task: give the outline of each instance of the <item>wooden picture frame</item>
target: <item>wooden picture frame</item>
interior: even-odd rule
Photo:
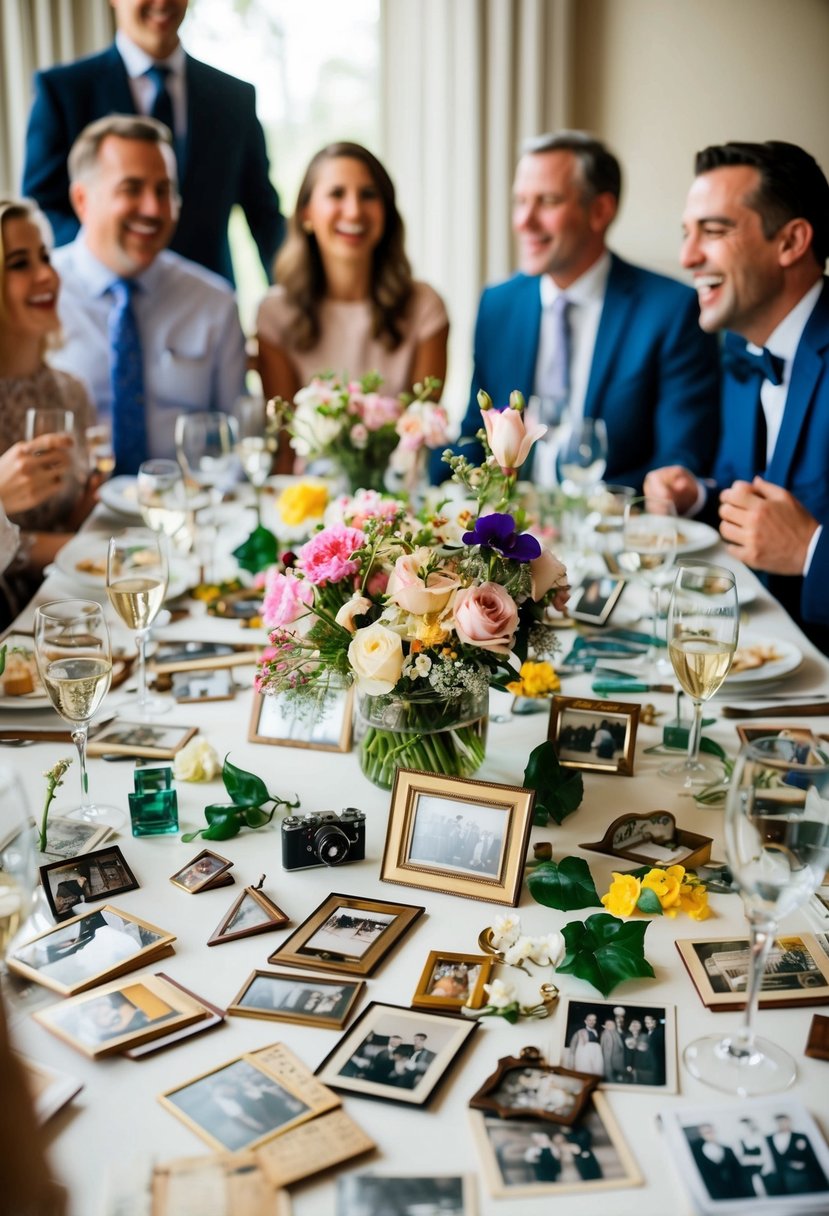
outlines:
[[[195,669],[172,673],[170,677],[170,688],[173,696],[178,704],[202,703],[234,700],[236,692],[236,687],[231,670],[227,668],[215,668]]]
[[[519,787],[400,768],[396,771],[380,877],[382,881],[515,907],[519,900],[536,791]]]
[[[27,1086],[32,1097],[38,1124],[44,1124],[73,1099],[84,1087],[83,1082],[76,1077],[45,1065],[26,1056],[18,1056],[25,1074]]]
[[[220,884],[218,880],[224,879],[234,863],[208,848],[204,848],[170,877],[170,882],[191,895]]]
[[[508,1056],[500,1058],[496,1069],[469,1100],[470,1108],[491,1112],[501,1118],[536,1118],[553,1123],[569,1125],[577,1122],[600,1078],[564,1067],[549,1065],[536,1047],[524,1047],[519,1056]]]
[[[77,859],[53,862],[40,867],[40,879],[47,902],[56,922],[64,921],[77,914],[74,910],[78,904],[90,903],[139,888],[139,884],[126,861],[119,846],[113,845],[80,855]]]
[[[786,933],[778,932],[767,959],[758,1004],[760,1009],[829,1004],[829,956],[823,951],[817,938],[811,932]],[[712,1011],[744,1009],[748,969],[750,965],[750,946],[748,938],[736,936],[731,938],[677,939],[675,945],[703,1004]]]
[[[489,981],[495,962],[491,956],[437,951],[430,951],[411,1002],[412,1008],[461,1014],[463,1008],[479,1009],[487,1002],[484,987]]]
[[[6,959],[9,970],[67,996],[78,994],[171,953],[175,935],[108,904],[85,912],[44,931],[16,948]]]
[[[675,816],[668,811],[659,810],[649,813],[636,813],[619,816],[609,825],[600,841],[581,843],[579,847],[620,859],[654,867],[663,867],[678,864],[690,869],[709,862],[713,842],[712,838],[677,827]]]
[[[769,725],[749,725],[744,723],[736,727],[736,732],[742,744],[751,743],[762,737],[776,737],[784,733],[787,738],[796,739],[808,737],[829,740],[829,734],[819,734],[804,724],[793,725],[785,723]],[[826,711],[829,712],[829,704]]]
[[[271,900],[261,889],[265,876],[263,875],[258,884],[245,887],[208,940],[207,945],[213,946],[281,928],[290,923],[290,917]]]
[[[363,980],[341,980],[325,977],[257,969],[252,972],[228,1006],[229,1014],[337,1029],[344,1027],[366,986]]]
[[[163,972],[155,972],[158,978],[178,989],[198,1004],[202,1010],[202,1016],[196,1021],[188,1025],[168,1032],[141,1045],[128,1048],[122,1053],[132,1059],[138,1059],[173,1045],[184,1039],[210,1030],[224,1022],[225,1012],[202,996],[194,992]]]
[[[564,767],[594,772],[634,776],[635,741],[641,708],[640,704],[554,695],[551,703],[548,737],[554,744],[560,764]]]
[[[332,893],[319,906],[268,958],[268,963],[305,969],[312,968],[361,977],[372,975],[383,959],[425,911],[424,907]]]
[[[307,716],[298,714],[284,694],[265,695],[254,691],[248,734],[249,742],[333,752],[347,752],[351,749],[353,706],[353,687],[337,688],[332,686],[317,698],[316,709],[310,708]]]
[[[161,759],[171,759],[197,732],[198,727],[192,726],[123,721],[119,719],[100,730],[88,743],[88,753],[91,757],[111,754],[136,756]]]
[[[560,1056],[562,1066],[594,1077],[601,1090],[638,1091],[654,1093],[676,1093],[678,1088],[676,1006],[660,1001],[648,1001],[620,998],[616,1000],[564,998],[558,1020],[561,1035]]]
[[[155,976],[140,978],[124,978],[34,1012],[35,1019],[48,1030],[84,1054],[94,1059],[117,1053],[198,1021],[203,1016],[203,1007],[178,988]]]
[[[330,1088],[356,1096],[387,1101],[402,1105],[426,1108],[480,1024],[476,1019],[450,1019],[441,1015],[372,1001],[317,1068],[316,1075]]]

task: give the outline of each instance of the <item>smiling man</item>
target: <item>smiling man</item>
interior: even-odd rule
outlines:
[[[82,227],[74,242],[53,252],[53,263],[63,282],[58,309],[66,342],[52,355],[52,364],[75,375],[85,383],[102,419],[111,419],[118,473],[133,473],[146,457],[174,457],[174,421],[180,412],[212,409],[230,411],[243,386],[245,369],[244,341],[232,291],[224,279],[167,250],[178,212],[175,161],[168,129],[151,118],[113,115],[89,125],[76,140],[69,157],[70,194]]]
[[[829,513],[829,288],[823,273],[829,249],[829,183],[814,159],[801,148],[784,142],[751,143],[732,142],[700,151],[685,211],[681,262],[692,273],[700,304],[700,326],[709,333],[725,330],[721,439],[711,484],[702,483],[679,465],[653,471],[646,481],[646,492],[670,495],[682,513],[719,514],[721,532],[730,553],[766,575],[769,588],[823,651],[829,654],[829,601],[825,593],[829,571],[829,542],[824,535]]]
[[[607,249],[606,234],[616,215],[621,191],[621,170],[617,159],[601,142],[582,132],[566,131],[529,140],[518,163],[514,180],[512,223],[517,240],[521,273],[483,291],[475,330],[473,383],[461,436],[473,437],[481,426],[477,390],[486,389],[498,409],[504,409],[514,388],[541,401],[540,420],[545,426],[556,422],[564,406],[573,417],[602,417],[608,429],[607,481],[641,487],[646,471],[677,459],[701,474],[708,471],[715,452],[718,409],[718,364],[716,343],[699,331],[695,293],[673,280],[623,261]],[[555,478],[553,445],[543,441],[536,446],[533,477],[538,485],[550,484]],[[431,469],[436,480],[449,475],[435,460]],[[480,453],[464,445],[456,449],[474,459]]]

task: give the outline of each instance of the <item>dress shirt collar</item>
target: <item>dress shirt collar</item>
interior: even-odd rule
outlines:
[[[149,68],[156,64],[160,64],[167,68],[173,76],[184,78],[185,52],[180,42],[169,57],[163,60],[155,60],[128,38],[120,29],[115,36],[116,47],[124,62],[128,75],[133,79],[143,76]]]
[[[824,281],[821,277],[778,325],[766,341],[765,346],[772,354],[784,360],[783,378],[782,385],[787,386],[790,380],[792,365],[804,330],[823,288]],[[753,353],[758,353],[763,349],[752,343],[747,343],[747,349]]]
[[[603,302],[611,264],[611,255],[606,249],[596,262],[576,280],[564,290],[558,287],[549,275],[540,275],[540,291],[542,308],[548,307],[561,295],[566,295],[568,300],[580,306]]]
[[[91,296],[95,298],[104,296],[111,288],[115,281],[121,277],[115,273],[95,256],[89,248],[84,237],[84,230],[82,227],[74,243],[75,257],[75,270]],[[147,269],[133,278],[143,291],[150,292],[157,286],[161,272],[160,255]]]

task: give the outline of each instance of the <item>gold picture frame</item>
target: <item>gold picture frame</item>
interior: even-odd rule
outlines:
[[[332,893],[318,907],[268,958],[268,963],[305,969],[312,968],[361,977],[371,975],[383,959],[425,911],[424,907]]]
[[[228,1014],[337,1029],[343,1029],[366,986],[363,980],[344,980],[318,976],[256,969],[249,976],[228,1006]]]
[[[515,907],[519,900],[536,791],[520,787],[399,768],[396,773],[381,871],[382,881]]]
[[[634,775],[635,742],[641,708],[640,704],[555,695],[552,699],[548,731],[548,737],[554,745],[561,766],[586,771],[630,776]]]
[[[258,884],[245,887],[208,940],[207,945],[212,946],[274,930],[285,926],[290,923],[290,917],[269,898],[261,889],[265,876],[263,874]]]
[[[119,719],[100,730],[89,742],[87,751],[90,756],[112,755],[128,755],[160,759],[171,759],[197,733],[198,727],[175,724],[161,724],[125,721]]]
[[[307,717],[297,715],[283,694],[266,695],[254,692],[248,735],[248,742],[335,752],[347,752],[351,749],[353,705],[353,688],[336,688],[332,686],[318,697],[314,711]]]
[[[204,848],[170,877],[170,882],[189,894],[193,894],[225,884],[234,863],[208,848]]]
[[[486,996],[484,986],[489,980],[495,961],[491,956],[438,951],[430,951],[411,1003],[413,1008],[461,1014],[463,1008],[479,1009],[485,1004]]]
[[[813,934],[804,932],[788,933],[778,932],[771,947],[762,979],[758,1005],[759,1009],[829,1004],[829,957]],[[675,945],[703,1004],[712,1011],[745,1009],[746,983],[751,954],[749,938],[736,934],[730,938],[678,939]]]

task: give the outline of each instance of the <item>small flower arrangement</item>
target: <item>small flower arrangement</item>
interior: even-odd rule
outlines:
[[[639,911],[649,915],[665,915],[672,919],[681,911],[697,922],[710,917],[707,888],[693,873],[685,871],[682,865],[674,865],[666,869],[653,868],[634,874],[613,873],[611,887],[600,900],[608,912],[616,916],[628,917]]]
[[[539,966],[556,965],[564,955],[565,943],[562,934],[556,931],[535,937],[523,934],[520,917],[512,912],[494,918],[492,925],[483,931],[478,942],[487,952],[495,954],[499,962],[530,974],[525,965],[529,961]]]
[[[539,1001],[532,1005],[527,1005],[520,1003],[514,986],[503,980],[497,979],[483,986],[487,995],[487,1003],[479,1009],[462,1008],[462,1013],[470,1017],[499,1016],[514,1025],[520,1018],[538,1019],[548,1017],[559,996],[558,988],[549,982],[541,984],[539,990]]]

